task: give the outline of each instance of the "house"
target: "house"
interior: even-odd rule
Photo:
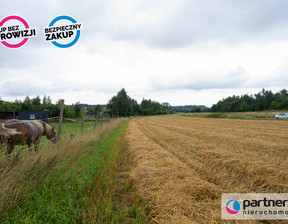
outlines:
[[[24,121],[33,120],[42,120],[48,123],[48,112],[44,110],[45,111],[39,110],[0,110],[0,120],[17,119]]]

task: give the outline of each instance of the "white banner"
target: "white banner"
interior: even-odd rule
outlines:
[[[288,219],[288,194],[284,193],[223,193],[221,199],[221,211],[222,219],[241,219],[241,220],[245,219],[247,220],[252,219],[256,220],[275,219],[281,220]]]

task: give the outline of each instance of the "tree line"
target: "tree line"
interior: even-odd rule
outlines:
[[[81,104],[80,102],[70,105],[65,105],[63,113],[64,117],[71,118],[77,118],[81,117],[83,108],[85,108],[85,114],[94,116],[99,115],[101,111],[106,116],[119,116],[123,117],[127,116],[144,115],[158,115],[165,114],[174,113],[174,112],[169,103],[160,103],[155,101],[143,99],[140,105],[137,101],[128,96],[124,88],[123,88],[114,96],[108,101],[107,105],[101,105],[99,104],[95,105]],[[12,102],[5,101],[0,98],[0,110],[46,110],[49,117],[54,117],[59,116],[60,110],[60,100],[53,104],[50,96],[44,96],[42,99],[38,96],[31,98],[28,96],[23,100],[16,100]]]
[[[44,110],[48,112],[48,116],[50,117],[54,117],[59,116],[60,110],[60,100],[55,103],[57,104],[53,104],[50,96],[44,96],[42,99],[38,96],[31,98],[27,95],[24,100],[17,100],[17,99],[13,102],[8,102],[1,99],[0,100],[0,110]],[[82,113],[82,108],[85,107],[86,109],[86,114],[95,115],[95,114],[99,114],[100,111],[102,111],[103,105],[96,105],[90,106],[92,105],[81,104],[80,102],[76,102],[75,104],[70,105],[66,105],[65,104],[63,113],[64,117],[71,118],[76,118],[81,117]]]
[[[177,113],[194,113],[205,112],[209,112],[210,108],[207,107],[203,105],[187,105],[183,106],[172,106],[172,109]]]
[[[211,112],[241,112],[250,111],[273,110],[277,110],[288,109],[288,90],[284,89],[274,94],[272,91],[263,89],[259,93],[252,95],[244,94],[246,95],[238,96],[234,95],[223,99],[213,105],[210,109]]]
[[[250,111],[273,110],[281,110],[288,109],[288,92],[285,88],[275,94],[269,90],[262,89],[259,93],[252,95],[245,94],[240,96],[233,95],[219,101],[210,108],[208,108],[202,105],[198,106],[194,105],[182,106],[176,106],[172,107],[168,102],[162,103],[149,99],[142,99],[140,104],[134,99],[129,96],[124,88],[123,88],[114,96],[108,101],[107,105],[95,105],[81,104],[79,101],[74,104],[64,106],[64,117],[71,118],[76,118],[81,117],[82,109],[85,108],[86,114],[96,116],[101,112],[108,116],[122,116],[153,115],[171,114],[177,112],[241,112]],[[13,102],[9,102],[5,101],[0,98],[0,110],[47,110],[49,117],[54,117],[59,116],[60,110],[60,101],[53,104],[50,96],[44,96],[42,99],[38,96],[31,98],[28,96],[23,100],[16,100]]]
[[[117,116],[124,117],[128,116],[145,115],[143,116],[150,115],[156,115],[171,114],[175,112],[173,110],[169,103],[166,102],[161,104],[160,103],[156,101],[152,101],[151,99],[143,99],[140,104],[134,99],[127,95],[127,91],[123,88],[114,96],[108,101],[107,108],[107,112],[112,116]]]

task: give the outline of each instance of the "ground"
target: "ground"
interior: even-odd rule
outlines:
[[[220,202],[222,193],[258,192],[269,193],[287,192],[287,178],[288,170],[287,159],[288,149],[287,122],[272,120],[240,120],[184,117],[174,115],[170,116],[141,117],[133,119],[129,124],[127,132],[128,146],[132,161],[131,176],[137,189],[147,202],[151,202],[153,207],[150,217],[152,222],[161,223],[171,222],[178,223],[221,223],[221,217]]]

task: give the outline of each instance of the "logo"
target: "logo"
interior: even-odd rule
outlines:
[[[62,15],[57,17],[52,20],[48,26],[48,27],[44,28],[45,40],[46,42],[50,42],[54,45],[60,48],[68,48],[74,45],[79,39],[82,26],[82,24],[77,22],[74,18],[71,17],[66,15]]]
[[[221,215],[222,219],[241,220],[288,220],[288,193],[223,193],[221,196]],[[230,199],[233,198],[233,200]]]
[[[226,211],[230,214],[237,214],[240,210],[240,203],[236,200],[231,200],[227,202],[226,207]]]
[[[36,35],[36,29],[32,28],[30,28],[28,22],[20,16],[12,15],[1,20],[0,25],[0,37],[1,45],[2,43],[5,47],[12,48],[19,48],[26,44],[29,38],[31,37],[35,37]]]

